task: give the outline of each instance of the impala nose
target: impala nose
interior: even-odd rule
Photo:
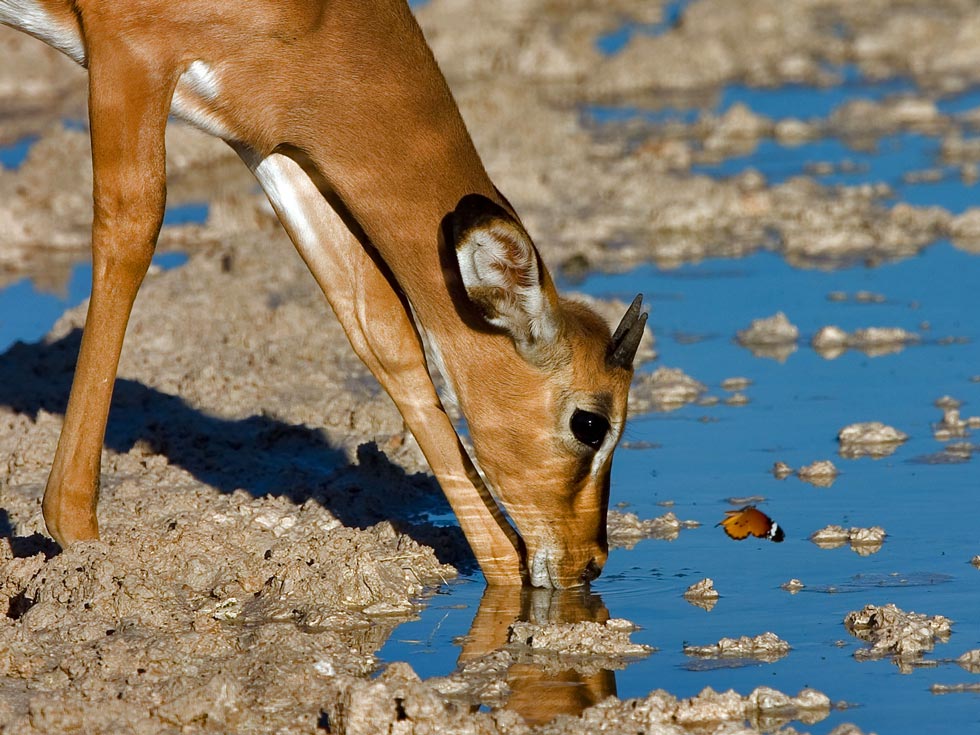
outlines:
[[[580,581],[585,584],[589,583],[601,574],[601,568],[594,558],[591,558],[580,576]]]

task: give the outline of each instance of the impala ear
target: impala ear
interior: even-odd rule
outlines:
[[[546,349],[555,343],[559,331],[556,310],[557,294],[545,272],[539,256],[524,228],[508,211],[482,195],[470,194],[461,199],[452,216],[452,230],[460,274],[469,300],[489,323],[511,335],[520,354],[535,363]]]

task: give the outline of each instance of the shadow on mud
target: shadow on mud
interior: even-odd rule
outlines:
[[[8,539],[13,558],[28,558],[42,552],[48,560],[59,552],[58,544],[48,537],[36,532],[30,536],[16,536],[13,525],[6,510],[0,507],[0,538]]]
[[[314,498],[348,526],[363,528],[387,519],[416,541],[433,547],[442,562],[452,564],[465,573],[476,570],[476,562],[458,527],[436,526],[426,521],[427,513],[449,514],[450,510],[435,479],[425,474],[409,474],[389,460],[373,441],[358,447],[356,464],[349,463],[343,451],[331,445],[322,431],[302,425],[293,425],[267,415],[255,415],[238,421],[212,416],[188,405],[184,400],[132,380],[119,379],[116,383],[105,441],[106,447],[123,454],[138,446],[147,454],[160,454],[201,481],[226,493],[240,488],[255,496],[280,495],[299,503]],[[16,344],[0,356],[0,404],[33,417],[40,411],[64,414],[81,338],[81,330],[77,328],[62,338],[48,343]],[[0,534],[11,539],[13,529],[5,513],[0,520]]]

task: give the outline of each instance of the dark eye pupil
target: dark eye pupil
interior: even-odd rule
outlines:
[[[606,418],[598,414],[586,411],[576,410],[571,418],[570,427],[573,434],[577,440],[590,447],[596,449],[601,445],[609,429],[609,423]]]

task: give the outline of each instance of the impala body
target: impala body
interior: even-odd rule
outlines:
[[[43,505],[46,527],[61,545],[98,536],[96,509],[105,424],[123,338],[135,295],[150,263],[165,208],[165,125],[171,113],[227,141],[254,172],[290,237],[321,287],[355,349],[395,402],[437,477],[490,583],[566,587],[588,582],[598,574],[607,556],[605,526],[612,453],[623,428],[633,358],[645,318],[636,301],[615,334],[588,308],[561,298],[515,212],[490,181],[421,31],[403,0],[101,0],[0,0],[0,21],[40,38],[87,68],[94,176],[93,287],[76,373]],[[426,351],[467,418],[477,467],[463,448],[428,375]],[[498,499],[518,528],[516,534],[497,506]]]

